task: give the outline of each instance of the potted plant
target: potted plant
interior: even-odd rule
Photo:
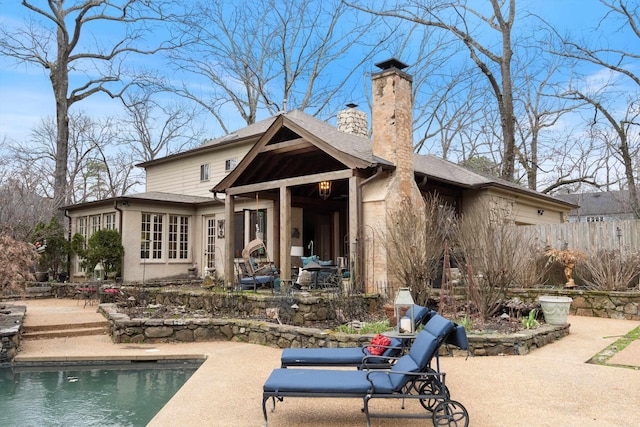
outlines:
[[[70,250],[70,245],[65,236],[65,229],[55,217],[48,223],[41,222],[37,224],[32,233],[31,239],[38,255],[37,267],[35,276],[37,281],[47,281],[50,276],[64,273],[66,269],[67,258]]]

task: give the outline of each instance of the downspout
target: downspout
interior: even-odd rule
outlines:
[[[372,181],[377,178],[382,174],[383,170],[383,166],[378,166],[376,173],[363,181],[358,185],[357,192],[357,197],[358,201],[357,208],[357,216],[358,228],[357,232],[356,241],[358,248],[358,260],[356,268],[356,271],[361,275],[363,271],[364,261],[364,250],[359,243],[362,241],[363,227],[363,210],[362,189],[364,185]]]
[[[218,195],[218,192],[213,190],[209,190],[213,195],[214,200],[221,203],[224,203],[224,200],[218,198],[217,193]]]
[[[71,253],[70,249],[67,253],[66,267],[67,273],[67,280],[70,281],[71,277]],[[72,238],[71,232],[72,220],[72,219],[69,214],[67,209],[65,209],[64,214],[65,217],[68,218],[68,222],[69,226],[68,231],[68,240],[70,246]]]
[[[119,209],[117,201],[116,199],[114,202],[114,208],[119,214],[119,220],[118,229],[122,239],[122,237],[123,229],[122,231],[123,223],[123,211],[120,207]],[[121,279],[124,277],[125,262],[122,259],[120,275]]]

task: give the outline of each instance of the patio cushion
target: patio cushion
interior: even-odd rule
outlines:
[[[283,350],[281,357],[282,366],[293,366],[297,365],[304,366],[319,366],[323,365],[330,366],[344,366],[349,365],[356,366],[361,364],[364,357],[370,354],[364,349],[360,347],[350,347],[348,348],[287,348]],[[387,357],[398,356],[402,342],[398,339],[392,338],[390,344],[391,348],[387,348],[382,355]],[[388,360],[383,358],[367,358],[367,364],[384,363],[388,363]]]
[[[434,336],[441,340],[445,338],[453,329],[456,326],[453,322],[436,313],[432,316],[424,326],[424,330],[428,331]]]
[[[317,393],[352,393],[359,396],[366,394],[371,387],[371,383],[367,380],[365,371],[330,370],[307,369],[275,369],[266,381],[263,387],[264,392],[294,392]]]

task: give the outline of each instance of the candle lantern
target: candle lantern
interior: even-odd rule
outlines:
[[[414,302],[409,288],[399,288],[399,289],[394,302],[394,312],[396,320],[396,332],[400,334],[415,334],[414,321]]]

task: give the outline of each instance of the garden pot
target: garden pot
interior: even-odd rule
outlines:
[[[553,325],[566,325],[570,307],[573,298],[560,296],[540,296],[538,299],[542,309],[546,323]]]
[[[35,272],[35,277],[36,281],[41,282],[47,282],[49,278],[49,273],[45,271],[37,271],[39,272]]]

